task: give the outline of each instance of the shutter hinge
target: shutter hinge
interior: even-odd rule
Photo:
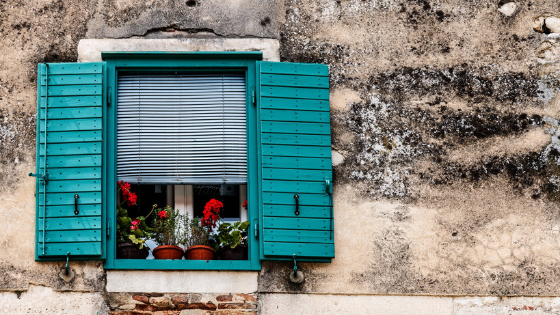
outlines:
[[[109,107],[112,101],[112,91],[111,87],[108,87],[107,92],[107,104]]]
[[[251,94],[252,106],[255,107],[256,107],[256,94],[255,87],[251,87]]]
[[[111,238],[110,237],[110,233],[111,227],[110,219],[107,219],[106,234],[107,239]]]
[[[31,172],[27,174],[30,176],[35,177],[46,182],[48,181],[48,175],[46,172],[45,174],[41,173],[31,173]]]
[[[258,239],[259,229],[258,219],[255,219],[253,222],[254,228],[255,238]]]

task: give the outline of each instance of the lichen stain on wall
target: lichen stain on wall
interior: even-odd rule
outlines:
[[[331,265],[303,264],[302,270],[307,271],[305,284],[295,287],[284,281],[275,284],[273,279],[285,279],[289,264],[266,264],[260,285],[266,291],[369,293],[382,294],[555,295],[560,287],[556,258],[560,253],[558,113],[558,74],[556,38],[535,32],[532,27],[533,18],[543,12],[558,10],[548,1],[518,2],[506,10],[493,1],[351,1],[287,1],[286,26],[282,29],[282,59],[286,61],[328,63],[331,71],[331,94],[359,95],[342,104],[338,101],[331,107],[333,150],[342,156],[335,168],[335,203],[336,257]]]

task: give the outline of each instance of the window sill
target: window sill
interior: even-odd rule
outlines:
[[[108,292],[142,292],[165,293],[183,293],[187,292],[208,293],[224,292],[233,293],[249,293],[256,292],[258,287],[258,272],[254,271],[247,271],[243,272],[235,271],[159,271],[114,270],[108,270],[107,276],[106,288]]]
[[[211,260],[207,261],[203,260],[157,260],[135,259],[115,259],[112,266],[105,266],[105,269],[117,269],[140,270],[223,270],[228,271],[251,270],[260,270],[261,268],[260,263],[253,263],[248,260]]]

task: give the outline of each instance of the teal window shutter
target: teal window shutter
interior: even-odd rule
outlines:
[[[292,259],[295,254],[298,259],[324,261],[334,257],[334,243],[332,193],[332,176],[328,66],[319,64],[283,63],[278,62],[258,62],[259,96],[261,171],[259,175],[262,206],[260,213],[261,236],[259,236],[261,259]]]
[[[31,174],[37,178],[36,189],[36,260],[52,260],[65,259],[69,253],[71,259],[103,258],[104,233],[102,197],[103,151],[103,129],[104,61],[94,63],[73,63],[39,64],[38,75],[37,151],[36,174]]]

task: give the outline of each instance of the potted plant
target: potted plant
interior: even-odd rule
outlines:
[[[145,259],[149,254],[149,249],[145,242],[147,238],[151,237],[151,228],[146,224],[146,220],[150,215],[155,207],[152,210],[146,217],[142,216],[137,217],[134,219],[129,216],[127,210],[123,206],[125,203],[130,206],[136,205],[137,199],[137,195],[130,190],[130,184],[126,182],[120,181],[118,183],[118,191],[121,200],[123,201],[117,203],[117,259]]]
[[[183,256],[183,249],[178,246],[177,247],[179,238],[178,232],[180,215],[179,215],[177,210],[167,205],[164,209],[157,209],[157,214],[154,220],[154,240],[159,246],[154,249],[152,253],[153,253],[155,259],[167,259],[180,260]]]
[[[244,222],[226,223],[221,223],[218,228],[218,232],[217,236],[221,249],[217,252],[221,260],[248,260],[248,251],[247,240],[249,221]]]
[[[187,249],[184,256],[188,259],[199,260],[211,260],[215,259],[215,249],[211,246],[215,244],[212,234],[217,224],[216,222],[220,219],[219,213],[223,207],[223,203],[215,199],[211,199],[205,206],[203,213],[203,218],[195,218],[189,221],[186,217],[184,245]]]

